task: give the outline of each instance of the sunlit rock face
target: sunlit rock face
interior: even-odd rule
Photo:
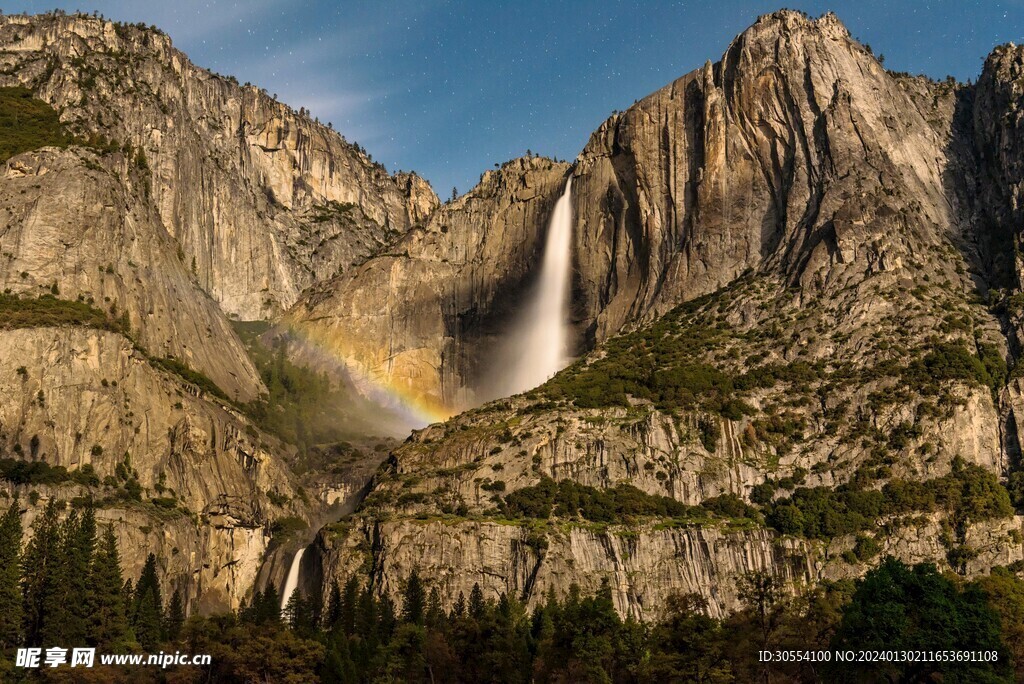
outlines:
[[[427,216],[439,202],[427,183],[413,174],[392,175],[328,127],[276,100],[264,91],[195,66],[160,33],[86,17],[49,15],[29,18],[14,16],[0,18],[0,46],[3,50],[1,85],[23,84],[54,106],[75,130],[132,145],[132,155],[143,159],[149,175],[145,182],[161,222],[180,245],[184,261],[198,281],[226,313],[250,320],[269,318],[291,305],[305,287],[346,269]]]

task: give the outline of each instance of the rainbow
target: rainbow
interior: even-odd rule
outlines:
[[[288,321],[289,342],[295,345],[299,356],[311,366],[329,370],[348,378],[364,398],[393,412],[412,429],[422,428],[434,423],[443,422],[459,412],[443,402],[438,393],[415,387],[407,382],[396,382],[386,375],[373,371],[359,361],[355,352],[357,347],[348,337],[329,327],[315,326],[302,321]]]

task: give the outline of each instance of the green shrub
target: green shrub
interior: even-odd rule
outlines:
[[[748,504],[735,494],[730,493],[706,499],[701,503],[701,507],[710,512],[723,517],[738,519],[744,519],[760,520],[761,516],[756,508]]]
[[[186,364],[172,357],[150,357],[151,364],[174,373],[188,382],[198,387],[202,391],[225,400],[229,400],[227,396],[214,381],[204,374],[191,368]]]
[[[8,294],[0,294],[0,329],[9,329],[33,327],[83,326],[124,333],[128,332],[123,321],[109,316],[104,312],[84,302],[59,299],[48,293],[37,298],[25,297]]]
[[[297,447],[303,456],[313,456],[312,445],[343,442],[367,430],[366,417],[371,415],[375,419],[380,415],[380,408],[361,398],[355,390],[346,385],[335,384],[325,375],[309,368],[295,364],[287,357],[285,340],[278,339],[267,345],[261,337],[270,328],[266,322],[233,322],[233,326],[243,342],[269,393],[243,406],[245,413],[262,429]],[[381,445],[376,450],[386,450],[387,446]]]
[[[581,519],[601,523],[619,523],[635,518],[706,518],[708,513],[727,518],[744,518],[761,519],[758,511],[731,494],[709,499],[700,506],[689,506],[670,497],[649,494],[629,484],[621,484],[609,489],[602,490],[565,479],[557,482],[545,475],[537,485],[516,490],[507,494],[499,504],[499,514],[511,518],[547,519],[553,516],[565,519]]]
[[[50,105],[34,97],[31,91],[23,87],[0,87],[0,163],[15,155],[47,146],[66,147],[74,141],[59,120],[58,114]]]
[[[965,463],[960,457],[954,459],[951,472],[944,476],[925,481],[891,480],[880,490],[862,488],[868,482],[856,481],[832,489],[828,487],[797,488],[790,497],[777,500],[764,507],[767,524],[782,533],[824,539],[865,531],[874,528],[879,517],[904,515],[942,510],[948,513],[955,524],[961,527],[970,523],[1010,516],[1014,513],[1009,494],[992,473],[977,465]]]
[[[284,516],[275,520],[271,525],[271,532],[274,537],[283,538],[290,536],[303,531],[309,527],[306,521],[301,518],[293,516]]]

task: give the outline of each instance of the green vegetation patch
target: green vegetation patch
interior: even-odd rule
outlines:
[[[617,523],[641,517],[707,519],[712,514],[729,518],[744,518],[760,520],[757,510],[733,495],[725,495],[707,500],[700,506],[689,506],[670,497],[648,494],[629,484],[620,484],[611,489],[602,490],[565,479],[558,482],[544,476],[537,485],[519,489],[506,495],[500,503],[499,514],[511,519],[546,519],[552,516],[564,519],[580,518],[597,523]]]
[[[54,485],[73,482],[87,486],[99,486],[99,480],[91,464],[87,464],[78,470],[70,472],[63,466],[54,466],[42,461],[28,461],[9,458],[0,458],[0,478],[16,485],[40,484],[45,485]]]
[[[355,220],[355,213],[359,208],[357,204],[346,202],[340,202],[332,200],[322,204],[314,205],[311,210],[310,219],[311,223],[322,223],[332,221],[336,221],[350,223]]]
[[[170,371],[205,392],[229,402],[229,399],[226,394],[214,381],[204,374],[191,368],[186,364],[172,357],[150,357],[149,360],[152,365]]]
[[[0,161],[5,161],[17,154],[47,146],[66,147],[75,141],[59,120],[57,112],[48,104],[34,97],[31,91],[23,87],[0,87]]]
[[[961,529],[969,523],[1011,516],[1013,511],[1009,495],[994,474],[975,464],[968,464],[957,457],[949,474],[923,482],[908,480],[892,480],[879,490],[861,488],[856,481],[837,487],[799,487],[790,496],[766,505],[764,509],[767,524],[780,532],[810,538],[825,539],[870,530],[881,517],[945,510],[949,512],[954,525]]]
[[[75,326],[89,327],[127,334],[127,321],[125,317],[113,318],[103,311],[85,302],[60,299],[48,294],[35,298],[0,293],[0,329],[10,329],[34,327]]]
[[[629,398],[649,400],[662,410],[703,408],[737,420],[752,410],[736,396],[736,378],[724,370],[699,360],[710,352],[725,345],[734,334],[723,324],[713,324],[697,311],[710,299],[703,297],[680,307],[645,329],[613,338],[606,343],[603,356],[589,363],[581,361],[549,381],[540,391],[549,398],[570,400],[579,408],[597,408],[629,405]]]
[[[312,458],[314,445],[337,444],[360,434],[375,434],[376,423],[388,417],[382,409],[360,398],[354,389],[332,381],[327,375],[294,363],[287,357],[287,342],[279,338],[268,345],[259,338],[271,327],[265,322],[237,322],[233,325],[268,390],[268,394],[245,405],[244,410],[260,428],[299,448],[301,454]],[[319,467],[327,467],[329,463],[320,463]]]
[[[970,382],[989,387],[997,391],[1006,380],[1007,370],[1005,361],[993,346],[982,344],[979,348],[979,355],[972,353],[963,342],[935,342],[923,357],[914,361],[903,371],[902,378],[905,384],[917,388],[924,394],[935,394],[934,388],[938,383],[956,380]]]

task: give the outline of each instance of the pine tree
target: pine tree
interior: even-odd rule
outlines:
[[[150,553],[145,563],[134,591],[131,624],[138,642],[145,648],[150,650],[162,640],[162,625],[163,611],[159,580],[156,573],[156,562],[155,555]]]
[[[51,498],[42,514],[33,524],[33,535],[22,557],[22,592],[23,598],[25,643],[29,646],[40,646],[46,615],[44,607],[49,601],[49,597],[54,591],[54,577],[57,561],[60,532],[59,517],[60,510],[56,500]]]
[[[18,501],[16,497],[0,521],[0,648],[6,649],[21,644],[23,611],[21,588],[19,582],[21,574],[20,564],[22,533]]]
[[[377,628],[378,616],[378,606],[368,585],[360,594],[355,620],[354,633],[360,635],[365,639],[371,640],[375,638],[378,632]]]
[[[62,643],[69,646],[80,646],[85,644],[90,620],[89,604],[92,600],[93,585],[91,571],[96,544],[96,529],[94,512],[91,506],[84,510],[81,516],[71,515],[66,522],[63,543],[63,583],[57,595],[62,597],[62,602],[56,611],[63,616]]]
[[[484,600],[482,591],[478,583],[475,583],[471,591],[468,610],[471,617],[478,620],[483,617],[486,609],[486,604]]]
[[[449,616],[451,620],[461,618],[466,614],[467,608],[466,599],[464,593],[460,591],[458,596],[452,608]]]
[[[385,595],[378,601],[378,629],[381,642],[385,642],[389,640],[394,632],[397,622],[395,607],[394,603],[389,597]]]
[[[302,619],[305,608],[304,603],[304,598],[301,591],[295,589],[292,593],[287,602],[283,611],[283,617],[285,621],[293,630],[296,629],[297,623]]]
[[[161,640],[161,613],[158,611],[152,588],[141,592],[136,588],[136,605],[132,623],[133,630],[138,641],[145,649],[152,650]]]
[[[333,630],[338,627],[341,619],[342,607],[342,598],[340,588],[337,581],[335,579],[331,585],[331,589],[329,594],[327,614],[325,620],[325,627],[329,630]]]
[[[286,604],[285,613],[287,621],[292,630],[304,638],[311,638],[316,632],[316,617],[313,604],[301,591],[295,590]]]
[[[439,629],[443,627],[447,617],[443,609],[439,592],[437,587],[432,587],[428,598],[425,617],[426,625],[431,628],[435,629]]]
[[[125,606],[126,615],[130,623],[133,612],[134,588],[131,578],[127,578],[122,586],[121,592],[124,606]]]
[[[176,589],[173,593],[169,604],[166,618],[164,631],[167,639],[172,641],[177,639],[180,634],[185,618],[185,612],[180,590]]]
[[[118,550],[115,536],[111,526],[107,525],[93,560],[91,575],[92,586],[90,594],[89,611],[88,644],[111,651],[121,650],[132,641],[126,611],[125,593],[132,594],[130,581],[123,584]]]
[[[353,576],[346,581],[342,598],[341,617],[342,627],[346,635],[350,636],[355,633],[356,625],[356,618],[359,601],[359,591],[358,580]]]
[[[328,648],[326,657],[319,671],[320,681],[329,682],[352,682],[361,681],[355,664],[351,656],[348,637],[341,633],[336,633],[328,640]]]
[[[67,645],[79,626],[74,617],[65,613],[70,600],[71,564],[75,539],[78,526],[78,512],[73,510],[58,527],[57,538],[53,560],[47,579],[47,585],[51,588],[45,593],[42,605],[43,621],[40,633],[40,639],[44,645]]]
[[[406,622],[419,625],[423,624],[425,613],[425,593],[423,585],[418,575],[418,571],[414,568],[409,577],[403,598],[402,619]]]
[[[263,592],[260,590],[256,590],[247,607],[240,611],[239,618],[244,622],[252,624],[257,624],[259,619],[260,612],[263,604]]]
[[[257,624],[279,624],[281,621],[280,597],[274,585],[270,584],[264,594],[262,607],[258,611]]]

